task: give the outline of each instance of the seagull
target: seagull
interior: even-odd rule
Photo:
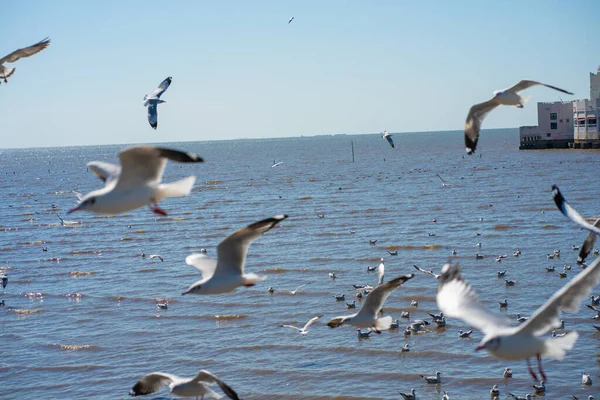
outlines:
[[[441,375],[439,371],[437,371],[435,376],[429,376],[419,375],[429,384],[436,384],[441,382]]]
[[[499,390],[497,385],[493,385],[493,386],[490,390],[490,397],[499,396],[500,394],[500,390]]]
[[[413,274],[409,274],[400,276],[376,287],[369,295],[359,312],[346,316],[339,316],[330,320],[327,325],[331,328],[339,327],[345,323],[356,326],[360,328],[372,328],[376,333],[380,333],[380,331],[389,329],[392,322],[392,316],[378,318],[378,314],[388,296],[405,282],[413,277]]]
[[[587,385],[590,386],[592,385],[592,381],[590,375],[583,373],[582,374],[582,379],[581,381],[583,385]]]
[[[220,242],[217,248],[217,261],[204,254],[200,253],[192,254],[186,258],[186,263],[198,269],[202,275],[202,279],[194,283],[181,294],[220,294],[230,292],[240,286],[250,287],[267,278],[253,273],[244,273],[244,266],[249,245],[280,222],[287,218],[287,215],[276,215],[276,216],[259,221],[238,230]]]
[[[596,398],[592,395],[589,395],[587,399],[588,400],[593,400]],[[572,395],[572,398],[575,400],[579,400],[579,398],[574,395]]]
[[[329,278],[334,280],[335,278],[336,280],[336,275],[337,274],[333,273],[330,272],[328,276],[329,276]]]
[[[536,396],[538,394],[544,394],[546,390],[545,386],[545,382],[543,379],[538,386],[535,384],[531,386],[534,388]]]
[[[33,45],[13,51],[13,52],[0,59],[0,79],[7,83],[9,77],[14,74],[16,68],[12,68],[2,65],[8,63],[13,63],[24,57],[29,57],[41,51],[47,47],[50,43],[50,38],[46,38],[41,41]]]
[[[498,271],[497,273],[497,277],[499,278],[504,277],[507,271],[505,270],[503,271]]]
[[[112,171],[120,171],[117,177],[107,177],[103,188],[87,193],[76,206],[67,212],[71,213],[78,210],[83,210],[101,214],[117,214],[127,212],[146,205],[150,205],[150,209],[155,213],[161,215],[168,215],[165,211],[159,208],[157,204],[161,199],[169,197],[181,197],[190,193],[196,177],[192,176],[172,183],[161,183],[163,173],[168,160],[187,163],[203,162],[202,158],[195,154],[183,152],[176,150],[150,146],[137,146],[124,149],[119,155],[121,167],[112,164]]]
[[[353,301],[350,303],[346,302],[347,309],[355,309],[356,307],[355,300],[351,300]]]
[[[166,101],[160,99],[160,96],[167,90],[171,83],[173,77],[168,77],[162,81],[156,90],[152,93],[144,96],[143,101],[143,105],[148,108],[148,120],[150,125],[153,129],[157,129],[157,105],[161,103],[166,103]]]
[[[175,375],[159,372],[155,372],[144,376],[135,384],[129,393],[131,396],[146,395],[157,391],[166,385],[169,385],[170,392],[177,396],[188,397],[196,397],[201,396],[202,400],[206,395],[216,399],[223,397],[210,389],[207,385],[216,383],[229,398],[235,400],[239,400],[237,393],[230,387],[210,372],[206,370],[200,370],[198,374],[192,378],[181,378]]]
[[[294,20],[294,16],[293,16],[289,19],[288,24],[289,24]]]
[[[479,137],[482,122],[486,115],[495,108],[500,105],[514,106],[523,108],[529,97],[522,97],[517,93],[536,85],[541,85],[568,94],[572,95],[572,93],[557,87],[530,80],[522,80],[517,84],[510,88],[494,92],[493,98],[485,102],[472,106],[469,111],[465,125],[465,144],[467,154],[471,155],[476,149]]]
[[[164,260],[162,256],[158,254],[151,254],[153,255],[149,255],[149,259],[153,259],[157,258],[160,259],[161,262],[164,262]]]
[[[8,277],[6,275],[2,274],[0,274],[0,278],[2,286],[2,288],[5,288],[7,286],[8,282]]]
[[[504,299],[504,301],[498,301],[500,308],[508,308],[508,303],[507,299]]]
[[[372,272],[376,270],[378,268],[376,267],[367,266],[367,272]]]
[[[321,317],[324,315],[317,315],[311,319],[301,328],[295,327],[297,326],[287,325],[281,325],[281,327],[290,328],[298,330],[300,334],[305,335],[309,333],[308,328],[313,324]]]
[[[407,343],[405,344],[401,347],[401,352],[410,352],[409,344]]]
[[[160,309],[168,309],[168,303],[157,303],[157,307]]]
[[[572,349],[578,337],[577,333],[573,331],[568,333],[564,338],[544,339],[541,336],[549,331],[556,324],[561,310],[573,312],[577,310],[580,302],[600,280],[600,257],[588,268],[575,277],[559,290],[530,317],[528,321],[517,327],[512,327],[508,319],[492,313],[483,308],[477,299],[475,292],[462,276],[458,266],[452,267],[448,264],[444,265],[440,279],[437,300],[438,307],[449,317],[459,318],[484,332],[485,336],[476,350],[486,349],[494,355],[500,358],[510,360],[517,360],[526,359],[530,373],[537,382],[537,376],[529,364],[529,359],[534,356],[538,359],[538,368],[543,380],[547,380],[541,366],[541,357],[546,356],[556,359],[563,359],[567,350]]]
[[[413,299],[411,302],[411,306],[416,307],[418,307],[418,300]]]
[[[384,130],[383,134],[382,132],[382,138],[385,138],[388,142],[392,148],[395,148],[394,141],[393,143],[392,135],[389,134],[387,130]]]
[[[360,327],[359,329],[358,327],[357,331],[357,335],[359,339],[364,338],[368,338],[372,332],[370,329],[365,332],[362,332]]]
[[[290,293],[288,294],[294,295],[302,288],[307,285],[308,285],[313,282],[309,282],[301,285],[294,290],[290,291],[289,290],[285,290],[285,292]]]
[[[552,267],[545,267],[547,273],[548,272],[554,272],[555,270],[555,266],[550,266]]]
[[[430,270],[426,270],[421,268],[416,265],[413,265],[413,267],[419,271],[420,271],[428,275],[432,276],[436,279],[439,279],[439,275],[432,272],[434,271]]]
[[[440,314],[436,314],[428,313],[429,316],[431,316],[433,321],[440,320],[444,318],[444,315],[442,311]]]
[[[410,312],[408,311],[402,311],[401,314],[401,318],[404,318],[409,319],[410,317]]]
[[[403,400],[417,400],[416,393],[415,395],[415,390],[416,389],[412,388],[410,394],[402,393],[404,392],[399,392],[399,393],[403,398]]]
[[[399,320],[397,319],[393,321],[390,325],[390,329],[398,329],[399,327]],[[598,330],[600,330],[599,328]]]
[[[515,400],[532,400],[533,398],[531,394],[526,394],[526,396],[525,397],[521,396],[517,396],[507,391],[508,395],[512,396]]]
[[[374,245],[377,243],[378,239],[373,239],[375,240],[369,240],[369,244]]]
[[[437,173],[434,174],[440,179],[442,183],[441,184],[442,187],[446,187],[447,185],[442,177]]]
[[[381,285],[383,282],[385,271],[384,259],[382,258],[381,257],[381,261],[377,269],[378,277],[378,285]]]
[[[398,255],[398,251],[397,250],[393,251],[389,251],[388,249],[388,253],[392,256],[396,256]]]
[[[282,162],[276,162],[276,160],[274,160],[272,165],[271,168],[277,167],[281,165],[282,164],[284,163]]]
[[[449,393],[445,391],[443,391],[443,395],[442,400],[450,400]]]
[[[441,319],[434,320],[434,321],[437,325],[438,328],[444,327],[446,326],[446,322],[445,318],[441,318]]]
[[[529,318],[521,315],[520,313],[517,313],[516,318],[517,316],[517,324],[520,324],[527,321]]]
[[[509,280],[505,279],[505,285],[508,286],[514,286],[516,283],[517,282],[513,280]]]
[[[461,330],[459,332],[459,338],[470,338],[470,336],[473,331],[474,330],[470,330],[466,332],[465,332]]]

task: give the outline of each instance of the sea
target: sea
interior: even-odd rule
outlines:
[[[569,203],[587,218],[600,216],[599,187],[594,183],[600,175],[600,153],[592,150],[553,150],[519,151],[517,129],[483,130],[475,156],[465,154],[462,131],[393,133],[396,149],[376,134],[171,143],[159,145],[197,153],[206,160],[203,164],[168,163],[163,179],[168,182],[192,175],[197,177],[193,191],[187,197],[162,200],[161,205],[169,216],[158,216],[145,207],[116,217],[67,211],[78,202],[73,190],[84,194],[103,185],[85,164],[93,160],[118,163],[118,153],[127,145],[15,149],[0,150],[0,269],[10,280],[0,294],[6,305],[0,308],[0,399],[126,399],[132,386],[145,374],[157,371],[189,377],[206,368],[228,383],[244,399],[398,399],[414,387],[418,399],[441,399],[445,390],[452,399],[488,399],[491,385],[498,385],[503,400],[509,392],[522,396],[534,392],[525,361],[505,361],[475,350],[483,334],[475,330],[470,339],[460,339],[457,332],[472,329],[460,320],[448,319],[446,328],[428,327],[421,333],[404,336],[404,328],[414,319],[430,320],[428,313],[436,313],[437,280],[414,269],[413,264],[438,273],[444,262],[458,263],[486,307],[515,321],[517,313],[530,317],[550,296],[580,272],[573,246],[580,246],[587,234],[562,215],[553,203],[551,188],[556,183]],[[237,229],[280,213],[289,217],[250,245],[245,270],[269,277],[261,283],[226,294],[205,296],[180,294],[201,276],[184,262],[187,256],[204,248],[214,258],[218,243]],[[594,327],[594,312],[582,305],[577,313],[563,314],[565,331],[578,330],[580,338],[563,361],[543,360],[548,399],[600,397],[600,335]],[[377,266],[383,257],[386,280],[409,273],[416,275],[389,296],[382,312],[397,319],[402,311],[410,311],[410,319],[401,319],[400,328],[359,340],[355,327],[327,328],[328,319],[355,312],[333,296],[342,294],[360,307],[353,284],[376,284],[376,274],[367,272],[367,266]],[[304,336],[282,324],[301,326],[316,315],[323,315]],[[173,399],[167,387],[142,398]],[[441,384],[427,384],[419,375],[432,375],[441,372]],[[509,288],[496,272],[503,270],[516,284]],[[593,386],[581,385],[582,371],[592,376]],[[503,379],[504,367],[513,369],[513,379]],[[572,266],[563,280],[559,275],[565,265]],[[508,309],[500,310],[498,301],[508,299]],[[286,292],[306,283],[294,296]],[[558,249],[561,258],[546,258]],[[168,302],[168,309],[159,309],[156,304]],[[407,342],[411,351],[400,352]]]

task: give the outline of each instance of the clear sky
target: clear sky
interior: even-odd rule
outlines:
[[[600,8],[598,0],[433,1],[173,1],[32,1],[2,1],[0,32],[0,57],[49,36],[53,42],[45,51],[11,65],[18,68],[7,84],[0,84],[0,148],[275,137],[341,133],[408,132],[462,129],[470,105],[489,99],[494,90],[506,88],[526,77],[574,91],[576,96],[562,96],[563,100],[589,97],[589,74],[600,65],[598,12]],[[535,101],[558,101],[560,93],[539,87],[527,90],[534,97],[523,111],[511,107],[493,111],[483,124],[484,129],[537,124]],[[141,99],[169,75],[174,81],[162,98],[168,102],[159,106],[159,130],[150,129]]]

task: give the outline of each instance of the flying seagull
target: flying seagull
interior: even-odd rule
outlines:
[[[218,294],[230,292],[240,286],[250,287],[267,278],[253,273],[244,273],[244,266],[249,245],[280,222],[287,218],[287,215],[277,215],[260,221],[238,230],[220,242],[217,248],[218,259],[215,260],[202,253],[194,253],[186,258],[186,263],[196,268],[202,275],[202,279],[194,283],[181,294]]]
[[[447,185],[447,184],[441,176],[437,173],[435,175],[440,179],[442,183],[441,185],[442,187],[446,187]]]
[[[529,359],[535,356],[538,361],[538,368],[543,380],[547,380],[541,366],[541,357],[546,356],[560,360],[564,358],[566,351],[572,349],[578,337],[577,332],[571,331],[565,337],[545,339],[541,337],[559,323],[560,310],[575,312],[578,308],[581,300],[588,297],[591,290],[600,280],[600,258],[597,258],[592,264],[555,293],[525,322],[517,327],[513,327],[507,318],[490,312],[482,307],[473,289],[464,279],[458,266],[444,265],[439,281],[437,300],[438,307],[446,316],[461,319],[486,334],[476,350],[486,349],[499,358],[510,360],[519,360],[526,359],[530,374],[538,382],[537,376],[529,364]]]
[[[154,372],[146,375],[137,382],[129,392],[130,396],[146,395],[157,391],[166,385],[169,385],[170,392],[177,396],[188,397],[201,396],[203,400],[205,395],[218,399],[223,397],[212,390],[208,386],[216,383],[227,396],[229,398],[235,400],[239,400],[237,393],[224,382],[207,370],[200,370],[198,374],[192,378],[182,378],[176,375],[159,372]]]
[[[353,325],[359,328],[370,328],[378,333],[383,330],[388,330],[392,322],[392,316],[378,318],[379,312],[388,296],[405,282],[413,277],[413,274],[408,274],[396,278],[378,286],[368,295],[365,302],[359,312],[351,315],[335,317],[329,321],[327,325],[331,328],[339,327],[346,323]]]
[[[294,20],[294,16],[293,16],[289,19],[288,24],[289,24]]]
[[[572,93],[557,87],[530,80],[523,80],[512,87],[494,92],[493,98],[485,102],[477,104],[471,107],[468,114],[465,125],[465,144],[467,154],[472,154],[476,148],[482,123],[487,114],[495,108],[500,105],[517,106],[515,107],[523,108],[529,97],[522,97],[517,93],[536,85],[541,85],[567,94],[574,95]]]
[[[589,224],[577,211],[572,208],[562,195],[557,185],[552,185],[553,194],[553,198],[557,206],[562,213],[581,227],[589,231],[589,232],[582,245],[580,251],[577,261],[578,264],[582,264],[594,246],[596,240],[596,236],[600,234],[600,219],[597,219],[593,225]]]
[[[24,57],[29,57],[41,51],[47,47],[50,43],[50,38],[46,38],[41,41],[35,44],[28,47],[22,48],[15,51],[0,59],[0,79],[4,80],[4,83],[7,83],[9,77],[15,72],[16,68],[12,68],[2,65],[5,63],[13,63]]]
[[[159,208],[157,204],[161,199],[171,197],[182,197],[190,193],[196,177],[192,176],[172,183],[161,183],[164,170],[168,160],[187,163],[203,162],[202,158],[195,154],[164,148],[149,146],[136,146],[124,149],[119,155],[121,166],[105,163],[101,164],[110,165],[110,171],[105,168],[104,173],[109,173],[113,175],[104,176],[105,186],[86,194],[78,204],[67,213],[71,213],[78,210],[82,210],[102,214],[117,214],[127,212],[146,205],[150,205],[150,209],[155,213],[161,215],[168,215],[165,211]],[[98,161],[89,164],[90,168],[100,176],[94,167],[98,165]]]
[[[394,141],[393,143],[392,135],[389,134],[387,130],[384,130],[383,135],[382,133],[382,138],[385,138],[388,142],[392,148],[395,148]]]
[[[281,325],[281,327],[290,328],[292,328],[298,330],[300,334],[305,335],[309,333],[308,328],[313,324],[321,317],[324,315],[317,315],[311,319],[301,328],[295,327],[297,326],[287,325]]]
[[[157,105],[161,103],[166,103],[166,101],[160,99],[160,96],[167,90],[171,83],[173,77],[168,77],[162,81],[156,90],[151,94],[145,95],[143,101],[144,101],[143,105],[148,108],[148,120],[150,125],[153,129],[157,129]]]

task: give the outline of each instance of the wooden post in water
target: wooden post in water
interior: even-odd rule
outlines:
[[[352,157],[352,161],[354,164],[355,160],[354,153],[354,148],[353,141],[351,141]]]

